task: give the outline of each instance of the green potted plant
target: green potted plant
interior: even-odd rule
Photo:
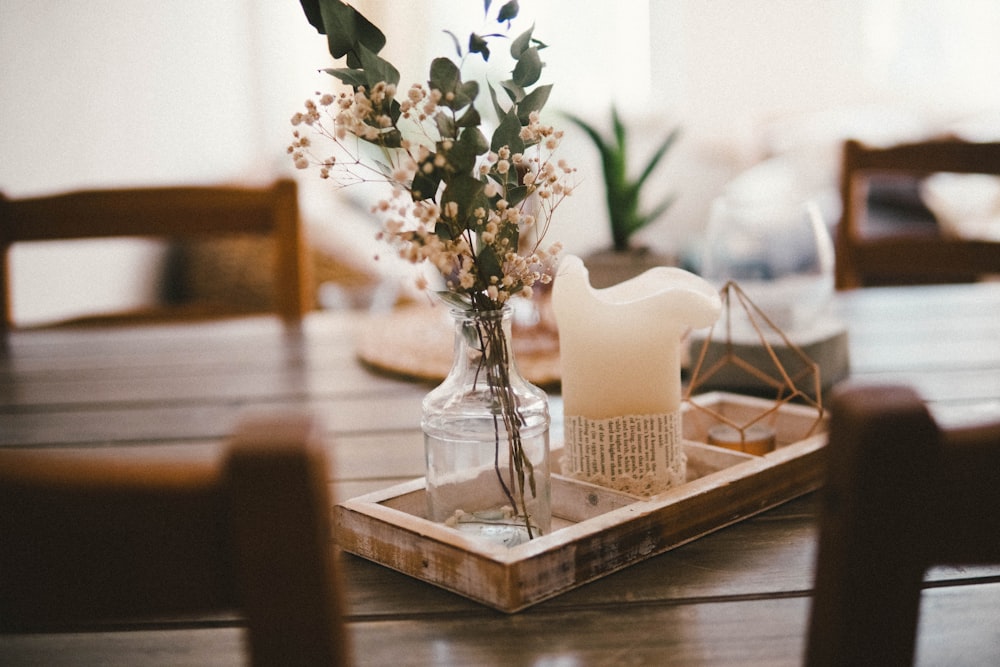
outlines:
[[[634,245],[633,235],[657,219],[668,210],[676,198],[672,192],[647,211],[641,208],[641,195],[643,187],[676,141],[680,133],[680,128],[674,128],[664,137],[636,177],[630,176],[627,131],[616,107],[611,107],[612,133],[606,137],[589,122],[572,113],[564,113],[565,117],[581,129],[592,141],[600,154],[605,187],[606,201],[612,237],[612,248],[589,255],[586,261],[594,287],[608,286],[638,274],[650,267],[670,263],[670,259],[654,252],[649,247]]]

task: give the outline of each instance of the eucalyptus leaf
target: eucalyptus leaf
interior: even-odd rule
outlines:
[[[451,114],[441,111],[434,115],[435,124],[439,133],[442,138],[454,138],[457,136],[455,119]]]
[[[503,274],[501,261],[493,247],[488,245],[481,248],[476,260],[479,275],[486,281],[491,277],[502,278]]]
[[[431,153],[424,161],[419,164],[411,185],[411,193],[414,201],[418,201],[428,199],[433,199],[436,195],[442,179],[440,170],[433,167],[433,162],[435,158],[435,154]],[[432,167],[429,171],[425,171],[423,167],[429,163]]]
[[[371,87],[380,82],[385,82],[394,85],[398,85],[400,78],[400,73],[395,67],[362,44],[357,44],[356,50],[362,65],[367,74],[368,84]]]
[[[444,222],[439,221],[435,225],[435,235],[444,240],[450,240],[455,238],[451,226]]]
[[[360,44],[377,54],[385,45],[386,39],[381,30],[354,8],[339,0],[300,0],[308,20],[316,27],[317,8],[323,27],[319,32],[327,35],[330,54],[337,59],[356,52],[356,46]]]
[[[523,124],[527,124],[529,120],[529,115],[533,112],[541,112],[549,97],[553,86],[549,83],[548,85],[540,86],[524,97],[517,105],[519,121]]]
[[[496,91],[492,84],[488,84],[488,89],[490,93],[491,100],[494,112],[498,118],[502,118],[506,112],[504,108],[500,105]]]
[[[481,232],[487,218],[486,216],[481,220],[474,215],[478,208],[482,208],[484,212],[489,210],[490,202],[486,196],[483,188],[474,193],[469,202],[469,206],[470,214],[467,218],[467,228],[474,229],[478,232]]]
[[[402,144],[402,135],[398,129],[394,128],[388,128],[380,131],[378,140],[375,142],[379,145],[388,148],[399,148]]]
[[[517,103],[521,101],[526,95],[525,89],[512,80],[505,80],[500,82],[500,87],[505,91],[512,102]]]
[[[512,78],[515,83],[522,87],[527,87],[532,85],[537,82],[540,77],[543,65],[537,48],[532,47],[525,50],[521,55],[516,64],[512,73]]]
[[[454,142],[448,155],[449,167],[459,173],[467,172],[471,173],[475,166],[478,155],[487,151],[486,141],[478,127],[464,128],[458,141]]]
[[[434,293],[445,303],[461,311],[466,311],[472,309],[472,303],[468,296],[449,291],[438,291]],[[479,344],[478,335],[477,335],[469,342],[476,348]],[[464,331],[462,335],[467,335]],[[469,333],[475,334],[475,331]]]
[[[489,177],[493,179],[500,187],[503,191],[508,191],[512,190],[518,186],[519,180],[518,174],[516,169],[509,169],[502,173],[500,172],[497,164],[494,164],[489,172]]]
[[[394,98],[389,101],[389,114],[392,121],[394,130],[398,133],[397,122],[401,116],[402,112],[402,107],[397,99]]]
[[[515,60],[520,59],[521,55],[531,46],[531,39],[534,28],[534,23],[530,28],[513,40],[510,47],[510,54]]]
[[[457,126],[465,128],[477,128],[481,123],[481,117],[478,111],[475,107],[470,105],[462,115],[456,121]]]
[[[485,186],[483,182],[468,174],[456,174],[447,182],[441,197],[442,205],[452,202],[458,205],[458,212],[457,219],[462,222],[469,218],[474,208],[474,202],[483,193]]]
[[[429,75],[429,86],[433,89],[440,90],[443,94],[454,93],[460,81],[460,73],[459,69],[455,63],[446,58],[439,57],[434,59],[431,64]]]
[[[476,156],[484,154],[488,151],[490,146],[478,125],[463,129],[460,139],[460,144],[467,147]]]
[[[453,32],[448,30],[442,31],[451,38],[458,58],[462,58],[462,52],[460,43],[458,38]],[[470,43],[470,52],[471,50],[471,41]]]
[[[355,89],[359,87],[367,85],[367,79],[364,70],[345,68],[326,68],[321,70]]]
[[[513,19],[516,18],[519,12],[519,4],[517,0],[508,0],[501,8],[498,14],[497,21],[499,23],[504,22],[508,22]]]
[[[471,33],[469,37],[468,48],[469,53],[475,53],[480,54],[483,58],[483,60],[488,62],[490,55],[489,47],[487,41],[481,36],[475,33]]]
[[[502,117],[500,122],[492,137],[490,148],[494,152],[498,152],[502,147],[507,146],[512,153],[521,153],[524,149],[524,141],[519,137],[522,126],[516,114],[517,113],[507,113]]]
[[[501,228],[498,238],[507,241],[506,247],[511,248],[516,248],[518,247],[520,232],[517,225],[507,225]]]
[[[319,0],[299,0],[308,21],[320,34],[325,34],[325,29],[319,4]]]
[[[528,187],[522,185],[509,186],[506,192],[506,199],[511,207],[515,206],[522,202],[528,196]]]
[[[455,109],[458,110],[468,105],[473,103],[478,96],[479,90],[479,83],[476,81],[469,81],[460,83],[456,92]]]

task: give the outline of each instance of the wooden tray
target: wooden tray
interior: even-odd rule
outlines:
[[[758,513],[819,487],[821,479],[821,453],[827,439],[824,418],[809,436],[801,436],[817,424],[817,410],[797,405],[785,405],[776,413],[777,448],[760,457],[703,443],[708,425],[697,411],[685,411],[685,446],[688,459],[688,481],[684,485],[645,499],[553,474],[552,483],[553,529],[549,534],[513,548],[472,540],[455,530],[425,519],[424,478],[343,502],[334,507],[335,539],[344,550],[511,614]],[[774,403],[749,397],[717,392],[696,397],[697,402],[724,413],[730,419],[758,414]],[[557,464],[562,450],[552,450],[553,461]]]

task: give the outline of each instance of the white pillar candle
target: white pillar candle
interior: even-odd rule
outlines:
[[[685,465],[680,433],[681,378],[680,373],[681,339],[686,329],[713,325],[721,311],[720,294],[710,283],[691,273],[674,267],[658,267],[612,287],[597,290],[590,285],[588,271],[579,257],[567,256],[561,262],[553,287],[552,305],[559,329],[562,393],[566,427],[565,474],[640,495],[649,495],[683,482]]]
[[[595,419],[624,415],[671,412],[679,409],[681,398],[680,358],[681,338],[686,329],[707,327],[715,322],[721,311],[721,299],[716,289],[704,279],[679,268],[657,267],[629,280],[604,289],[591,288],[588,272],[580,258],[570,255],[561,261],[553,287],[552,304],[559,330],[563,403],[565,413]]]

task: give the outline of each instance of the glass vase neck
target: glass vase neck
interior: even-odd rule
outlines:
[[[455,353],[450,376],[485,373],[481,378],[491,384],[501,383],[508,384],[513,380],[517,383],[520,379],[512,351],[511,340],[512,310],[509,306],[498,310],[483,311],[473,310],[451,310],[455,328]]]

